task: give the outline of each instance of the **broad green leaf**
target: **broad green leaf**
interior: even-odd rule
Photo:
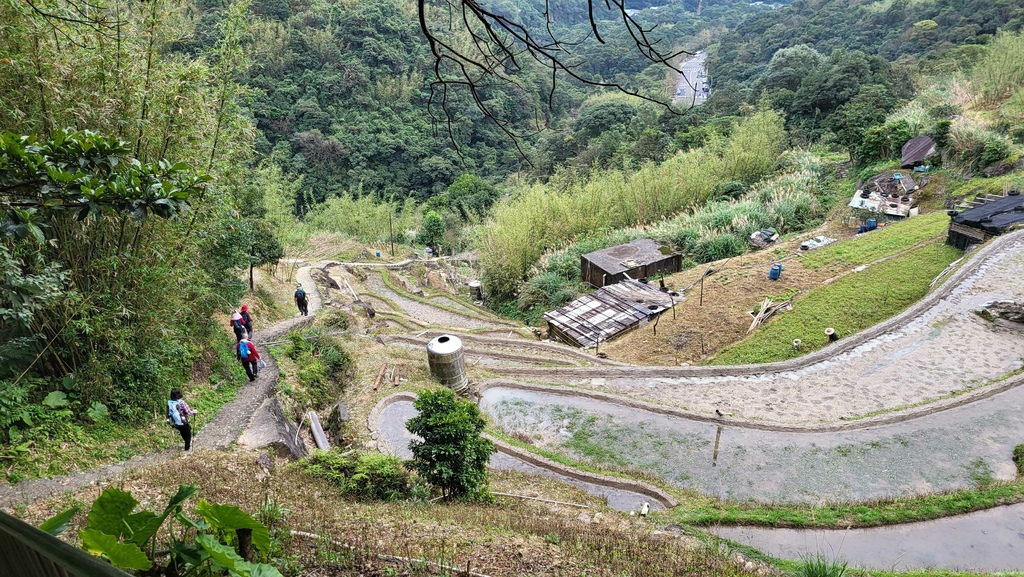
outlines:
[[[47,395],[42,402],[43,405],[52,408],[59,408],[68,405],[67,395],[60,391],[53,391]]]
[[[219,542],[213,535],[206,534],[196,536],[196,543],[202,547],[210,556],[211,558],[230,570],[234,571],[243,564],[246,563],[237,553],[234,549]]]
[[[276,568],[271,565],[261,563],[254,566],[248,577],[284,577]]]
[[[124,541],[135,543],[141,546],[145,543],[145,539],[140,539],[140,535],[144,534],[148,527],[155,524],[157,529],[162,519],[153,512],[144,510],[127,516],[124,520]]]
[[[120,536],[125,530],[124,520],[131,514],[138,502],[130,493],[114,488],[107,488],[93,504],[89,514],[87,528],[92,529],[115,536]]]
[[[105,557],[114,565],[122,569],[147,570],[152,567],[152,563],[138,546],[132,543],[121,543],[113,536],[94,529],[79,531],[79,536],[82,541],[84,549],[94,555],[101,555]]]
[[[179,512],[175,517],[177,520],[187,527],[200,531],[207,531],[211,529],[210,525],[206,521],[201,519],[197,521],[191,519]]]
[[[109,416],[109,412],[106,406],[96,400],[85,413],[95,422],[101,421]]]
[[[268,529],[261,523],[237,507],[226,505],[217,505],[201,500],[196,510],[214,529],[227,530],[235,530],[245,528],[252,529],[252,544],[261,552],[265,554],[269,552],[271,542]]]
[[[199,487],[192,485],[180,485],[178,491],[169,501],[168,505],[160,516],[150,513],[151,518],[148,519],[146,524],[138,528],[133,534],[129,540],[142,546],[155,534],[168,516],[180,508],[181,504],[199,491]]]
[[[73,517],[79,511],[79,507],[73,507],[54,516],[42,523],[38,528],[43,531],[53,536],[58,536],[70,527],[70,521]]]

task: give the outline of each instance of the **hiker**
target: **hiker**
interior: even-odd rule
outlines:
[[[187,403],[183,400],[183,396],[179,388],[171,389],[170,398],[167,403],[167,417],[169,424],[178,430],[184,442],[184,451],[190,451],[191,447],[192,432],[189,418],[198,412],[189,407]]]
[[[248,338],[252,339],[254,334],[253,327],[253,320],[251,314],[247,311],[249,310],[247,305],[242,305],[240,311],[240,315],[245,329],[248,334]]]
[[[300,313],[304,316],[308,316],[308,308],[307,293],[302,287],[301,283],[299,283],[294,294],[294,299]]]
[[[254,344],[243,333],[243,337],[235,345],[236,357],[242,363],[250,382],[255,381],[258,374],[259,367],[258,363],[261,358],[259,353]]]
[[[243,318],[237,310],[233,310],[230,318],[229,323],[235,334],[236,338],[236,342],[241,341],[247,334]]]

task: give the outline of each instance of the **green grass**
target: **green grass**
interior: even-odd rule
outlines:
[[[821,267],[833,264],[852,266],[863,265],[908,249],[928,240],[944,234],[949,224],[949,217],[943,212],[935,212],[894,223],[875,231],[859,235],[852,239],[827,246],[802,255],[801,262],[806,268],[816,270]]]
[[[1019,480],[988,484],[982,487],[937,494],[855,504],[838,504],[821,506],[799,505],[754,505],[707,499],[702,503],[692,501],[662,514],[667,522],[696,526],[731,525],[749,525],[773,527],[818,528],[870,527],[930,520],[1024,501],[1024,481]]]
[[[151,452],[181,445],[181,439],[177,431],[166,424],[162,407],[155,407],[152,421],[139,424],[118,423],[107,420],[96,423],[75,421],[68,416],[60,416],[48,419],[21,433],[24,440],[32,443],[25,451],[19,451],[9,447],[0,447],[0,465],[3,469],[2,479],[10,483],[83,471]],[[246,381],[242,367],[234,358],[229,345],[234,341],[225,334],[216,343],[217,358],[214,362],[214,370],[206,383],[182,386],[188,404],[199,413],[193,423],[193,432],[197,433],[211,420],[221,406],[234,398],[238,390]]]
[[[794,302],[794,310],[777,316],[746,339],[724,349],[708,363],[716,365],[769,363],[797,357],[826,346],[828,342],[823,329],[833,326],[841,337],[852,335],[901,312],[927,294],[931,281],[952,262],[963,255],[960,251],[946,245],[934,244],[916,249],[900,256],[873,266],[861,272],[850,274],[830,284],[812,291],[803,298]],[[792,342],[798,338],[803,342],[801,350],[793,349]]]

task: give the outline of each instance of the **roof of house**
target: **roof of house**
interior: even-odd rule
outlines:
[[[642,238],[630,242],[585,254],[583,257],[609,274],[618,274],[637,267],[658,262],[670,257],[674,254],[664,249],[660,243],[648,238]]]
[[[961,212],[951,219],[955,223],[984,230],[992,234],[1002,234],[1006,229],[1015,224],[1024,224],[1024,196],[1018,193],[991,200],[979,206]]]
[[[559,329],[563,334],[583,347],[590,347],[599,341],[607,341],[626,331],[646,323],[651,318],[663,312],[684,299],[635,280],[626,281],[600,288],[590,295],[585,295],[558,309],[545,313],[544,317],[550,325]]]
[[[911,139],[904,144],[902,148],[902,161],[901,166],[904,168],[909,168],[922,163],[928,158],[935,155],[937,152],[936,143],[930,136],[922,135]]]

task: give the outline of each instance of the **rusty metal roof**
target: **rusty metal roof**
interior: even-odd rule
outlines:
[[[591,347],[599,341],[607,341],[621,334],[644,324],[682,300],[682,297],[674,297],[653,287],[635,280],[628,280],[598,289],[592,294],[583,296],[556,310],[545,313],[544,317],[550,325],[583,348]]]
[[[935,141],[930,137],[926,135],[922,135],[911,139],[904,144],[902,148],[902,162],[901,167],[908,168],[915,166],[924,162],[929,157],[936,155],[937,149]]]
[[[663,252],[662,245],[650,238],[642,238],[630,242],[585,254],[583,258],[595,265],[610,275],[618,274],[637,267],[658,262],[671,257],[672,253]]]

